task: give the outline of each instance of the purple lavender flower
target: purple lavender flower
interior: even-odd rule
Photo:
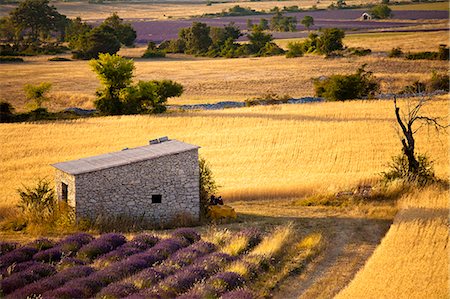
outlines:
[[[86,265],[86,262],[82,260],[76,258],[70,257],[65,257],[67,258],[63,258],[57,265],[59,271],[70,268],[71,267],[77,266],[81,266]]]
[[[246,228],[238,233],[238,235],[245,236],[247,237],[249,241],[248,244],[248,248],[251,248],[255,246],[260,242],[262,238],[262,234],[261,233],[258,229],[254,228]]]
[[[7,277],[15,273],[17,273],[28,269],[28,268],[37,264],[41,264],[41,263],[34,261],[30,260],[32,261],[28,261],[16,264],[14,263],[3,271],[3,272],[0,273],[3,275],[3,278]]]
[[[118,280],[133,274],[140,270],[144,269],[149,266],[146,260],[141,258],[132,257],[128,259],[120,262],[114,263],[103,269],[98,271],[92,275],[91,274],[92,278],[106,285],[110,283]]]
[[[13,250],[0,257],[0,270],[4,271],[3,270],[10,266],[14,263],[18,264],[19,263],[31,260],[32,256],[37,252],[37,249],[32,247],[24,246],[25,247],[20,247]]]
[[[176,273],[173,275],[168,277],[161,282],[157,288],[156,293],[160,293],[163,290],[169,290],[177,294],[183,293],[184,292],[197,282],[203,279],[203,277],[208,273],[201,267],[189,267]]]
[[[0,257],[9,252],[13,250],[17,247],[17,243],[8,242],[0,241]]]
[[[200,240],[201,237],[200,236],[194,229],[190,228],[180,228],[171,233],[172,237],[184,238],[189,242],[192,244],[193,243]]]
[[[57,288],[61,286],[65,283],[69,281],[77,278],[84,277],[94,272],[93,268],[86,266],[76,266],[71,268],[61,271],[54,275],[37,281],[33,283],[29,284],[22,288],[17,290],[9,295],[7,298],[26,298],[33,295],[37,296],[46,292]]]
[[[152,249],[152,253],[153,252],[158,255],[161,259],[161,260],[166,258],[171,254],[180,249],[189,245],[187,239],[183,238],[171,238],[169,239],[164,239],[156,244]]]
[[[151,247],[155,245],[159,240],[159,238],[155,236],[148,234],[141,234],[134,237],[133,240],[127,243],[128,244],[133,247],[142,249],[146,249]]]
[[[58,261],[60,260],[63,254],[61,248],[59,247],[54,247],[49,249],[37,252],[33,257],[34,260],[48,263]]]
[[[51,291],[45,292],[42,296],[42,298],[84,298],[93,296],[96,293],[104,286],[102,283],[92,278],[92,275],[89,276],[75,279],[68,282],[61,287],[57,289]]]
[[[113,299],[117,298],[117,299],[125,297],[133,294],[137,292],[138,289],[132,284],[130,283],[114,283],[105,288],[103,288],[97,297],[104,298]]]
[[[113,250],[117,247],[125,243],[127,239],[123,235],[112,233],[108,233],[110,234],[105,234],[100,236],[100,237],[85,245],[79,250],[78,255],[80,257],[85,258],[91,261],[97,257]]]
[[[40,238],[42,239],[37,239],[28,244],[27,246],[36,248],[38,250],[45,250],[53,247],[55,244],[54,242],[46,238]]]
[[[238,287],[239,286],[243,285],[244,281],[244,278],[240,275],[236,273],[232,272],[220,272],[208,280],[207,284],[213,286],[216,292],[216,294],[220,294],[234,289]]]
[[[53,265],[39,263],[39,264],[34,265],[23,271],[15,273],[8,277],[0,281],[0,288],[5,296],[15,290],[20,288],[41,278],[51,275],[55,273],[55,269]]]
[[[59,242],[58,242],[56,246],[58,246],[65,254],[76,253],[82,246],[87,244],[93,240],[94,238],[90,235],[86,233],[78,233],[67,237]]]
[[[160,281],[164,278],[166,277],[164,269],[163,271],[159,271],[161,267],[157,267],[155,268],[148,268],[143,270],[136,275],[132,277],[131,281],[132,280],[134,284],[140,288],[147,288],[155,284]]]
[[[230,291],[223,294],[220,298],[221,299],[254,299],[256,298],[255,294],[248,290],[244,289],[239,289],[231,291]]]

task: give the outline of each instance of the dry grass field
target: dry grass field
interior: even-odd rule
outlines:
[[[429,78],[432,70],[447,72],[448,64],[442,61],[410,61],[402,59],[392,59],[375,54],[371,56],[334,59],[327,59],[314,55],[291,59],[283,57],[274,57],[223,59],[198,58],[177,55],[155,60],[135,59],[136,73],[135,80],[171,79],[184,84],[185,91],[181,98],[173,99],[170,104],[200,103],[215,102],[223,100],[242,100],[271,93],[282,95],[287,94],[293,97],[312,96],[314,92],[311,78],[339,73],[352,73],[363,64],[383,81],[382,92],[400,91],[405,85]],[[99,82],[86,61],[52,62],[47,61],[48,57],[25,58],[26,62],[21,64],[2,64],[0,98],[11,102],[18,111],[24,111],[26,102],[22,86],[27,83],[36,84],[46,81],[53,83],[52,100],[48,105],[51,111],[71,107],[92,108],[95,90],[99,87]],[[364,34],[346,37],[345,42],[348,46],[362,46],[377,51],[389,51],[394,45],[406,50],[416,51],[435,50],[440,43],[445,43],[448,38],[447,32],[418,33]],[[143,48],[123,49],[120,54],[131,57],[139,57],[144,50]],[[286,46],[289,40],[281,40],[279,45]]]
[[[449,209],[449,192],[436,189],[429,189],[420,193],[407,196],[400,201],[400,209],[389,231],[363,269],[358,273],[353,281],[336,298],[449,298],[449,261],[448,248],[450,244],[449,239],[448,221]]]
[[[156,1],[152,2],[138,1],[130,3],[110,3],[103,5],[90,4],[86,2],[58,2],[54,4],[57,8],[59,12],[71,18],[80,16],[84,19],[89,20],[104,19],[116,11],[122,18],[145,19],[154,19],[183,18],[201,15],[205,13],[216,13],[230,8],[236,5],[247,7],[257,10],[268,10],[276,6],[280,7],[296,5],[303,8],[309,8],[315,5],[319,8],[326,8],[334,1],[330,0],[324,0],[319,3],[315,0],[290,0],[281,2],[277,1],[262,1],[258,2],[240,1],[220,1],[220,3],[215,3],[210,6],[206,6],[206,1],[189,1],[177,0],[168,2]],[[0,16],[6,15],[14,6],[12,5],[0,5]],[[347,0],[347,4],[375,3],[375,0]]]
[[[162,116],[127,116],[94,118],[66,121],[14,124],[0,124],[0,196],[2,205],[13,205],[17,200],[16,189],[23,184],[32,184],[40,177],[53,178],[52,163],[120,150],[126,147],[133,147],[145,144],[150,139],[163,135],[202,146],[201,153],[210,163],[225,199],[251,199],[293,197],[322,192],[335,192],[363,181],[375,180],[392,156],[400,152],[400,143],[394,129],[395,124],[392,101],[366,101],[257,107],[216,111],[206,111],[166,114]],[[418,136],[417,145],[419,152],[426,153],[434,160],[438,176],[448,176],[448,135],[436,136],[435,132],[423,130]],[[441,116],[448,119],[448,96],[434,100],[425,112],[430,115]]]

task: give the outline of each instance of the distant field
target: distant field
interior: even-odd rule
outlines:
[[[406,10],[441,10],[448,11],[449,9],[450,4],[447,0],[443,2],[429,3],[422,3],[403,5],[394,5],[390,6],[391,9],[395,11]]]
[[[293,97],[312,96],[314,92],[311,78],[339,73],[353,73],[363,64],[367,64],[367,69],[373,71],[375,75],[383,81],[382,92],[400,91],[406,84],[410,84],[416,80],[429,78],[433,69],[444,73],[448,68],[447,63],[442,61],[411,61],[372,56],[335,59],[328,59],[315,55],[311,55],[299,58],[289,59],[282,57],[227,59],[194,58],[187,56],[172,56],[166,59],[152,60],[136,59],[136,80],[171,79],[184,84],[185,91],[182,97],[169,101],[173,104],[200,103],[215,102],[223,100],[242,100],[271,93],[282,95],[287,94]],[[90,69],[86,61],[56,62],[49,62],[46,57],[25,58],[28,62],[21,64],[3,64],[0,79],[2,83],[0,98],[9,101],[20,111],[25,109],[25,99],[22,86],[27,83],[37,84],[44,81],[53,82],[53,87],[51,94],[53,99],[48,105],[51,109],[57,110],[68,107],[92,108],[95,91],[100,85],[98,80]],[[382,49],[388,51],[394,46],[400,46],[406,51],[413,40],[399,37],[395,43],[386,43]],[[417,44],[423,49],[432,50],[438,47],[440,37],[435,37],[436,43],[420,43],[421,37],[417,35]],[[350,44],[368,47],[377,46],[377,39],[370,39],[367,45],[356,40]],[[123,55],[139,55],[139,49],[123,50]]]
[[[23,184],[32,184],[41,176],[53,180],[54,171],[50,164],[119,150],[146,144],[148,140],[160,136],[165,136],[202,146],[200,152],[210,163],[218,184],[222,186],[221,193],[227,199],[295,198],[306,194],[338,191],[362,181],[375,180],[393,155],[399,154],[401,145],[394,128],[395,122],[392,102],[387,100],[272,106],[262,106],[249,108],[169,114],[158,116],[127,116],[92,118],[83,120],[14,124],[0,124],[0,191],[1,205],[11,205],[17,202],[16,189]],[[417,137],[417,148],[419,152],[428,154],[434,160],[437,174],[444,177],[449,175],[448,146],[448,135],[437,136],[434,130],[423,130]],[[441,116],[448,122],[448,95],[435,101],[425,110],[428,115]]]
[[[170,17],[177,18],[183,18],[206,13],[216,13],[229,8],[235,5],[239,5],[245,7],[249,7],[256,10],[268,10],[276,6],[280,7],[296,5],[303,8],[309,8],[315,5],[319,8],[325,8],[333,2],[332,0],[324,0],[319,3],[315,0],[275,1],[248,2],[222,1],[226,3],[214,3],[210,6],[206,6],[206,1],[185,1],[175,0],[168,3],[163,3],[159,2],[153,3],[137,2],[133,3],[99,4],[90,4],[86,2],[59,2],[54,4],[58,9],[59,12],[64,14],[71,18],[79,16],[85,19],[103,19],[109,16],[112,12],[117,12],[121,17],[125,18],[166,19]],[[372,0],[347,0],[347,4],[375,3],[378,1]],[[13,5],[0,5],[0,16],[4,15],[14,7]]]

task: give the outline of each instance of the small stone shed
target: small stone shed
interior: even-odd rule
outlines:
[[[198,146],[189,144],[165,137],[149,141],[149,145],[81,159],[53,164],[56,169],[56,191],[59,199],[67,202],[75,211],[77,219],[84,218],[95,219],[99,215],[133,217],[153,221],[159,224],[170,222],[181,216],[191,216],[195,221],[199,219],[200,208],[199,197],[199,185]]]
[[[372,20],[372,15],[368,14],[370,13],[365,12],[361,15],[360,20]]]

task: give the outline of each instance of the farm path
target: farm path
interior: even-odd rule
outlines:
[[[304,234],[319,231],[324,235],[326,242],[324,250],[301,273],[292,275],[281,283],[273,293],[273,298],[281,299],[300,298],[332,298],[351,281],[357,272],[372,254],[391,225],[393,216],[396,208],[387,209],[379,207],[347,208],[313,207],[297,207],[292,204],[292,200],[278,200],[276,201],[239,202],[232,204],[235,209],[251,220],[259,221],[261,226],[289,221],[294,222],[300,233]]]

